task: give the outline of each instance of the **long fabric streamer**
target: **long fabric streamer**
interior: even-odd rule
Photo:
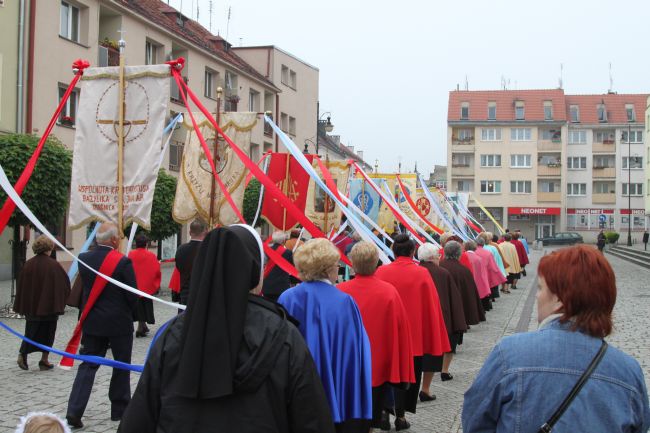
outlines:
[[[479,201],[475,196],[472,196],[473,200],[476,202],[479,207],[488,217],[495,225],[500,232],[500,234],[502,234],[506,232],[503,228],[493,216]]]
[[[439,234],[445,233],[444,231],[428,220],[420,211],[408,193],[399,175],[396,176],[399,186],[402,195],[406,200],[412,210],[415,214],[417,216],[427,225],[432,229]]]
[[[449,219],[446,214],[441,208],[439,204],[437,199],[432,195],[425,182],[421,174],[418,173],[418,178],[423,189],[425,196],[429,201],[433,207],[436,213],[442,220],[451,232],[455,232],[456,230],[455,225]]]
[[[45,143],[70,95],[83,74],[83,72],[90,64],[86,61],[79,59],[73,63],[73,68],[75,75],[68,87],[55,112],[50,120],[33,153],[23,171],[15,184],[14,188],[19,196],[23,193],[24,189],[32,175]],[[16,206],[14,202],[8,198],[0,211],[0,235],[3,232]]]
[[[303,154],[288,136],[266,115],[264,115],[265,121],[269,124],[288,150],[319,187],[330,196],[343,212],[353,228],[359,233],[364,240],[371,242],[376,243],[373,238],[377,239],[372,232],[362,223],[358,221],[352,211],[347,207],[337,198],[338,194],[334,194],[326,185]],[[384,255],[383,251],[379,250],[380,259]],[[346,257],[345,263],[350,266],[352,265]],[[382,261],[387,259],[387,257],[383,257]]]

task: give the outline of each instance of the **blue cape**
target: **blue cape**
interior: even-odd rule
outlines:
[[[371,354],[369,341],[358,308],[352,297],[340,291],[336,287],[324,282],[317,281],[302,283],[284,292],[278,300],[300,324],[299,329],[309,348],[322,381],[335,424],[350,419],[372,419],[372,397]]]

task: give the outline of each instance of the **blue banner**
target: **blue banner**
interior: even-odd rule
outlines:
[[[372,220],[376,222],[378,220],[379,212],[381,206],[382,200],[378,193],[370,185],[366,185],[366,181],[363,179],[352,179],[350,182],[350,187],[349,191],[352,202]]]

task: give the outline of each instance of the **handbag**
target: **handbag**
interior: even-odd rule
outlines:
[[[542,425],[538,431],[538,433],[550,433],[557,422],[578,394],[587,381],[602,359],[607,349],[608,345],[603,339],[601,346],[598,352],[565,399],[560,405],[549,419]]]

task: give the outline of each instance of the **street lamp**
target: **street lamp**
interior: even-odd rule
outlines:
[[[627,136],[628,146],[628,199],[628,227],[627,246],[632,247],[631,226],[632,217],[631,200],[631,126],[632,125],[628,124],[628,132]]]
[[[319,150],[319,138],[321,126],[324,131],[324,135],[333,131],[334,127],[331,121],[331,112],[325,112],[321,114],[319,110],[319,103],[317,103],[317,121],[316,148],[316,153],[318,156]],[[322,117],[327,116],[326,120]]]

